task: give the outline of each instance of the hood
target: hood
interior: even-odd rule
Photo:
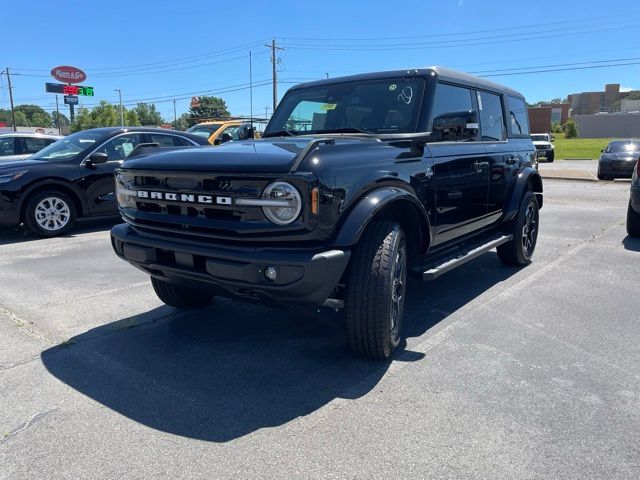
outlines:
[[[0,161],[0,174],[6,173],[17,172],[17,171],[29,169],[29,167],[38,166],[42,165],[44,163],[51,163],[49,162],[44,162],[36,160],[30,160],[24,159],[26,160],[2,161]]]
[[[205,171],[226,172],[253,172],[276,173],[289,172],[297,157],[312,138],[305,137],[295,138],[274,138],[234,142],[230,142],[219,146],[208,146],[188,148],[166,151],[152,152],[124,161],[122,168],[149,170]]]

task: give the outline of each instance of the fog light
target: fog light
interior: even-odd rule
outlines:
[[[277,278],[277,271],[275,267],[274,267],[269,266],[264,269],[264,275],[267,280],[271,281],[275,281]]]

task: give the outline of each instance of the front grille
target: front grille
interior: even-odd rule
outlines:
[[[538,150],[545,150],[549,148],[548,146],[544,145],[535,145],[535,148]]]
[[[278,227],[267,220],[260,206],[236,206],[236,200],[243,198],[258,199],[267,185],[278,178],[257,175],[253,177],[225,174],[218,175],[206,172],[148,172],[120,170],[116,178],[124,189],[137,191],[144,190],[151,196],[151,192],[162,194],[162,198],[146,198],[136,197],[134,204],[122,211],[125,220],[141,228],[155,229],[180,235],[194,234],[230,238],[274,233],[284,230],[308,229],[305,223],[307,213],[304,207],[300,219],[287,227]],[[303,179],[294,180],[301,193],[307,191]],[[213,203],[198,203],[199,196],[205,196],[213,199]],[[177,200],[167,200],[164,193],[177,193]],[[182,201],[187,198],[197,201]]]

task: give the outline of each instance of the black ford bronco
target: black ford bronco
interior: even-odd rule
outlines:
[[[207,305],[215,295],[275,306],[303,304],[345,309],[348,343],[360,355],[386,359],[400,343],[407,274],[430,280],[496,247],[499,259],[510,266],[530,263],[538,235],[538,212],[542,204],[542,183],[529,131],[525,100],[520,93],[484,80],[438,67],[385,72],[330,79],[295,86],[285,94],[260,140],[232,142],[216,148],[185,148],[151,152],[126,160],[116,174],[116,193],[124,222],[110,231],[116,254],[150,275],[155,292],[164,303],[183,309]]]

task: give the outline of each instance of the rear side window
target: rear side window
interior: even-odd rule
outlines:
[[[506,129],[504,123],[501,97],[498,95],[482,91],[478,93],[478,104],[480,112],[481,133],[482,141],[501,141],[506,139]]]
[[[0,138],[0,156],[7,156],[15,154],[14,142],[14,138],[10,137],[6,137],[4,138]]]
[[[55,141],[50,139],[26,137],[27,138],[22,138],[23,146],[23,153],[28,153],[32,154],[38,152]]]
[[[159,147],[164,147],[185,146],[192,145],[191,143],[181,137],[165,134],[151,134],[149,135],[151,143],[157,143]]]
[[[509,117],[510,133],[516,136],[524,135],[529,136],[529,128],[527,111],[525,101],[517,97],[508,96]]]

